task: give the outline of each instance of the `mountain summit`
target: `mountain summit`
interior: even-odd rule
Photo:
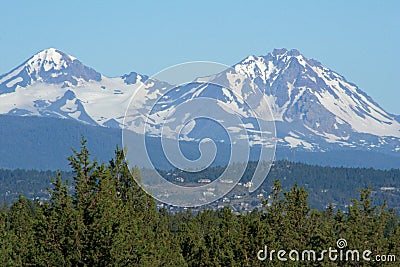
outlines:
[[[35,82],[41,82],[49,84],[61,84],[65,86],[77,85],[81,81],[88,81],[92,80],[97,81],[101,81],[101,74],[91,68],[84,65],[74,57],[66,54],[54,48],[48,48],[34,55],[19,66],[6,74],[0,76],[0,93],[7,93],[14,92],[17,87],[26,87],[33,84]]]
[[[76,120],[86,124],[95,125],[120,127],[114,118],[122,119],[124,105],[120,105],[131,97],[133,86],[128,87],[121,78],[107,78],[93,69],[83,64],[76,58],[54,48],[48,48],[34,55],[16,68],[5,74],[0,76],[0,95],[3,99],[0,105],[0,114],[23,116],[33,116],[52,117]]]

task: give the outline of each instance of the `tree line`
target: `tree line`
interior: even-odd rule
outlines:
[[[114,158],[106,164],[92,160],[84,139],[80,151],[75,151],[69,159],[73,174],[72,182],[62,179],[61,174],[55,177],[49,190],[50,198],[48,202],[32,201],[21,196],[10,206],[4,205],[0,210],[0,266],[361,266],[381,266],[376,262],[339,261],[333,262],[326,258],[321,261],[302,262],[290,261],[283,262],[275,258],[261,262],[257,257],[257,253],[266,246],[272,249],[301,250],[312,249],[318,252],[336,246],[336,241],[340,238],[346,239],[348,249],[371,250],[373,255],[400,255],[400,221],[395,212],[386,208],[385,203],[379,206],[373,205],[370,188],[359,191],[359,197],[345,210],[335,209],[331,206],[324,210],[311,209],[307,201],[308,193],[304,188],[296,185],[284,191],[280,182],[275,180],[269,199],[264,200],[263,209],[245,213],[234,213],[227,207],[216,210],[206,209],[196,212],[188,210],[172,213],[164,209],[157,209],[156,202],[137,185],[136,180],[140,180],[140,173],[138,169],[129,170],[124,160],[123,150],[116,149]],[[397,266],[395,262],[388,265]]]

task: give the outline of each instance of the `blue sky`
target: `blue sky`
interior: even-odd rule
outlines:
[[[297,48],[305,57],[314,58],[343,75],[349,80],[357,84],[386,110],[400,115],[400,87],[398,82],[400,55],[400,1],[251,1],[199,1],[118,1],[16,1],[2,2],[0,21],[0,74],[10,70],[38,51],[50,47],[55,47],[78,58],[84,63],[109,76],[117,76],[133,71],[151,75],[171,65],[194,60],[209,60],[231,65],[250,55],[264,55],[276,48]]]

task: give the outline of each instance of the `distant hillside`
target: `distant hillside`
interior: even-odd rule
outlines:
[[[51,179],[56,179],[58,171],[44,171],[30,170],[16,169],[14,170],[0,169],[0,203],[3,202],[10,204],[19,197],[17,196],[22,195],[29,199],[33,199],[38,198],[42,201],[47,201],[49,196],[47,190],[49,188],[51,188]],[[61,172],[62,179],[72,181],[72,172]]]
[[[69,170],[67,158],[72,154],[72,149],[79,149],[82,134],[88,141],[89,151],[101,161],[107,161],[113,157],[113,153],[117,145],[121,146],[121,130],[86,125],[75,121],[64,119],[33,117],[25,117],[2,115],[0,117],[0,168],[15,169],[19,168],[26,169],[53,170]]]
[[[386,199],[388,208],[392,208],[400,212],[400,169],[386,170],[387,171],[362,168],[323,167],[285,161],[276,161],[263,185],[254,194],[249,194],[245,184],[250,178],[255,165],[250,164],[240,184],[231,192],[227,195],[230,205],[237,209],[250,210],[261,203],[260,193],[265,200],[272,189],[273,180],[279,179],[283,188],[289,190],[296,183],[300,186],[304,186],[309,194],[309,203],[313,208],[324,209],[327,205],[332,204],[337,208],[345,209],[346,205],[350,205],[350,200],[358,198],[357,190],[365,188],[369,185],[373,188],[372,195],[376,204],[381,205]],[[50,178],[56,177],[56,171],[14,170],[8,170],[0,169],[0,202],[5,201],[11,203],[21,194],[30,199],[38,198],[44,202],[49,198],[45,188],[51,187]],[[185,183],[198,184],[200,179],[214,179],[223,171],[223,167],[213,167],[198,173],[187,173],[179,171],[166,171],[162,174],[172,182],[183,184],[177,180],[183,178]],[[72,172],[62,172],[62,179],[71,180]],[[222,203],[222,199],[210,205],[215,207]],[[241,203],[248,203],[250,206],[245,206]],[[227,204],[226,200],[223,204]]]
[[[296,163],[283,160],[275,162],[265,181],[254,193],[250,194],[245,184],[250,181],[256,165],[254,162],[250,163],[247,168],[239,185],[229,193],[230,204],[241,210],[245,203],[249,203],[253,207],[259,205],[262,198],[266,199],[272,190],[274,180],[279,180],[284,188],[288,190],[296,184],[305,188],[309,194],[309,202],[311,206],[318,209],[322,209],[331,204],[336,208],[345,209],[347,205],[351,205],[351,199],[358,199],[358,190],[366,188],[370,186],[373,190],[372,194],[377,205],[382,205],[385,199],[389,208],[393,208],[400,212],[400,169],[382,170],[378,170],[370,168],[325,167],[300,163]],[[178,170],[161,172],[164,177],[172,182],[182,185],[185,183],[190,184],[203,184],[202,180],[207,179],[214,180],[224,171],[224,167],[213,167],[198,173],[183,172]]]
[[[117,145],[121,147],[121,130],[84,124],[68,119],[47,118],[30,116],[25,117],[6,115],[0,115],[0,168],[12,169],[63,170],[69,170],[67,157],[71,155],[71,148],[78,149],[82,135],[87,139],[90,152],[101,161],[107,161],[113,157],[113,152]],[[278,147],[275,156],[279,160],[286,160],[328,166],[365,167],[370,167],[381,169],[400,168],[400,158],[394,154],[386,154],[374,152],[351,150],[320,152],[314,152],[296,151]],[[164,158],[160,149],[159,139],[155,139],[149,144],[151,154],[161,167],[168,169],[170,165],[162,164]],[[194,147],[190,151],[198,152],[196,144],[187,143],[184,145]],[[228,153],[223,146],[222,153]],[[223,154],[220,158],[226,158]]]
[[[316,152],[296,151],[288,149],[277,149],[276,154],[276,158],[280,160],[288,160],[294,162],[300,162],[310,164],[323,166],[350,167],[385,169],[400,168],[400,157],[393,153],[389,154],[369,151],[355,150],[328,151],[326,152]]]

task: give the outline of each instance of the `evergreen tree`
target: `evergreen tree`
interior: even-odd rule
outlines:
[[[381,266],[374,262],[333,262],[328,260],[312,262],[280,261],[276,258],[262,262],[257,259],[257,252],[266,245],[271,250],[311,249],[317,252],[335,246],[337,238],[345,238],[348,242],[347,249],[370,250],[375,254],[400,256],[400,219],[393,210],[387,210],[386,205],[374,206],[370,188],[360,191],[360,199],[353,202],[345,213],[331,205],[322,211],[312,210],[307,200],[308,195],[305,189],[296,185],[287,191],[283,190],[280,181],[275,181],[270,197],[264,201],[263,209],[241,214],[234,213],[229,206],[218,210],[206,209],[196,212],[189,210],[182,212],[172,213],[165,209],[158,210],[154,199],[143,190],[140,184],[141,178],[139,168],[134,168],[130,171],[124,159],[124,152],[117,148],[113,159],[107,164],[100,164],[91,159],[84,139],[81,148],[69,158],[73,172],[73,184],[63,181],[60,172],[53,181],[48,202],[31,201],[21,196],[10,207],[4,206],[0,209],[0,266],[360,266]],[[302,175],[316,176],[313,170],[302,170]],[[387,266],[397,266],[395,261]]]
[[[10,230],[10,223],[8,217],[8,211],[5,207],[1,209],[0,210],[0,266],[13,266],[17,264],[15,262],[12,258],[13,250],[13,242],[15,242],[15,237]]]
[[[43,203],[38,210],[38,219],[35,228],[37,242],[38,252],[36,264],[44,266],[56,265],[61,266],[75,266],[82,262],[80,255],[82,250],[77,222],[77,214],[72,205],[72,197],[68,191],[68,183],[61,181],[61,174],[59,173],[54,181],[52,181],[53,189],[48,189],[51,197],[49,203]]]
[[[9,234],[9,242],[8,244],[12,249],[10,262],[15,266],[21,266],[32,265],[35,260],[36,251],[35,242],[35,236],[33,228],[36,217],[35,207],[33,203],[22,196],[20,196],[16,202],[12,205],[10,209],[8,218],[10,223]]]

